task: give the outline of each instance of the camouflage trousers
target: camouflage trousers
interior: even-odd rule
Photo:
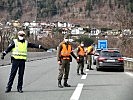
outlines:
[[[70,65],[70,61],[68,60],[62,60],[62,64],[60,65],[59,66],[59,71],[58,80],[61,81],[64,76],[64,80],[67,80],[69,75]]]

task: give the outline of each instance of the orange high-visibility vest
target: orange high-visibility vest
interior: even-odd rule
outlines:
[[[85,51],[84,50],[80,45],[79,48],[80,49],[78,53],[78,55],[83,56],[85,55]]]
[[[64,59],[70,59],[70,55],[72,50],[72,48],[70,44],[68,44],[68,48],[67,49],[66,44],[63,43],[62,46],[61,55],[63,58]]]

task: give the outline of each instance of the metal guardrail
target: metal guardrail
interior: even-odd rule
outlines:
[[[54,57],[56,56],[56,52],[28,52],[27,62],[37,60],[45,59],[49,58]],[[1,60],[0,58],[0,66],[10,65],[11,63],[11,56],[10,58],[11,53],[10,53],[6,55],[4,60]]]
[[[52,53],[46,52],[35,52],[37,53],[33,52],[29,52],[27,61],[31,61],[45,59],[51,57],[55,57],[56,56],[56,52],[50,52]],[[123,57],[124,59],[124,69],[127,70],[133,71],[133,58]],[[0,60],[0,66],[7,65],[11,64],[10,58],[10,54],[8,54],[5,58],[4,60]]]
[[[124,68],[127,70],[133,71],[133,58],[123,57],[124,59],[124,65],[125,63]]]
[[[125,61],[129,61],[133,62],[133,58],[123,57]]]

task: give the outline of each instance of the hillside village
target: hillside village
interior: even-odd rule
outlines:
[[[93,27],[95,28],[90,28],[89,26],[85,26],[85,27],[80,25],[72,24],[74,23],[64,22],[58,22],[60,21],[54,22],[48,22],[36,23],[35,21],[31,22],[26,22],[28,21],[21,23],[18,21],[14,21],[13,23],[7,22],[5,26],[6,27],[10,27],[8,28],[13,27],[10,25],[12,25],[17,28],[18,27],[23,27],[23,29],[28,29],[29,34],[32,34],[37,35],[38,39],[42,37],[52,36],[54,34],[53,31],[54,28],[57,28],[61,30],[60,32],[63,34],[64,34],[80,35],[81,33],[81,35],[85,34],[89,36],[107,35],[112,35],[119,36],[120,34],[127,35],[133,35],[130,33],[132,33],[130,29],[124,29],[120,31],[121,30],[118,30],[114,29],[116,30],[111,29],[107,30],[109,29],[104,30],[99,28],[100,29]],[[2,27],[2,23],[1,26],[2,28],[4,25]],[[12,33],[15,33],[15,29],[14,32]],[[88,29],[88,31],[85,30]]]

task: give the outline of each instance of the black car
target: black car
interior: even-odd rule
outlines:
[[[104,68],[109,69],[110,68],[117,69],[122,72],[124,72],[124,60],[121,53],[117,50],[101,50],[98,57],[97,56],[96,63],[96,67],[97,71],[101,70],[102,69],[106,69]]]

